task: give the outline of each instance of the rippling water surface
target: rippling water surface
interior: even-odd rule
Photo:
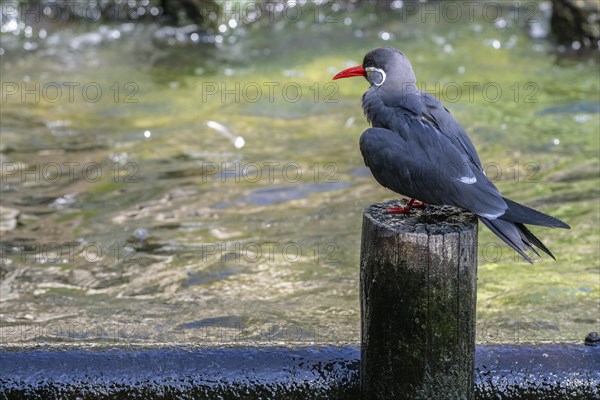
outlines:
[[[467,129],[491,175],[505,195],[561,218],[572,226],[571,230],[534,229],[557,257],[556,263],[546,257],[533,266],[523,263],[485,228],[480,233],[478,316],[478,341],[581,341],[588,332],[599,329],[599,92],[597,56],[571,57],[556,51],[546,39],[532,39],[546,28],[521,19],[506,7],[496,19],[477,14],[461,20],[402,15],[402,2],[393,2],[395,10],[361,8],[317,13],[305,3],[301,18],[281,17],[251,25],[223,20],[219,35],[199,35],[195,29],[174,29],[152,24],[82,24],[42,30],[34,26],[28,35],[6,28],[2,34],[1,82],[2,246],[0,309],[3,342],[36,341],[101,341],[204,342],[247,340],[278,341],[353,341],[359,339],[358,267],[362,210],[371,203],[399,196],[378,186],[362,163],[357,140],[366,126],[359,99],[367,84],[361,79],[331,82],[334,72],[359,62],[371,47],[396,46],[409,56],[423,89],[436,93]]]

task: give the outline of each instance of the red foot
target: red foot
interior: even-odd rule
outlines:
[[[412,208],[426,208],[427,205],[423,202],[414,199],[410,199],[412,200],[409,203],[413,202],[412,203]]]
[[[412,207],[390,207],[392,208],[387,208],[387,213],[392,214],[404,214],[409,213]]]
[[[425,208],[426,204],[420,201],[414,199],[410,199],[407,204],[406,207],[392,207],[387,209],[387,213],[394,214],[404,214],[409,213],[412,208]]]

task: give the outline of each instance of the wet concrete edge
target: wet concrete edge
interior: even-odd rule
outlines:
[[[0,347],[0,399],[131,399],[135,398],[172,399],[359,399],[358,378],[360,350],[357,344],[291,347],[283,345],[202,347],[194,346],[131,346],[85,345],[80,344],[71,346],[57,345],[6,346]],[[476,399],[600,399],[600,347],[559,344],[529,346],[521,345],[492,345],[478,346],[476,352]]]

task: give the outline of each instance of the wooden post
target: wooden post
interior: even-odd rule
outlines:
[[[361,357],[360,374],[361,394],[362,400],[381,399],[473,399],[477,262],[477,219],[470,213],[456,208],[431,206],[424,210],[415,208],[408,214],[388,214],[385,210],[398,202],[376,203],[365,210],[363,220],[360,278],[361,314]]]

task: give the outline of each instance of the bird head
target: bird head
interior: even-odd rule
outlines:
[[[334,76],[333,80],[357,76],[363,76],[370,83],[371,87],[386,89],[396,91],[416,91],[416,79],[411,65],[407,57],[397,49],[387,47],[374,49],[365,55],[362,65],[345,69]]]

